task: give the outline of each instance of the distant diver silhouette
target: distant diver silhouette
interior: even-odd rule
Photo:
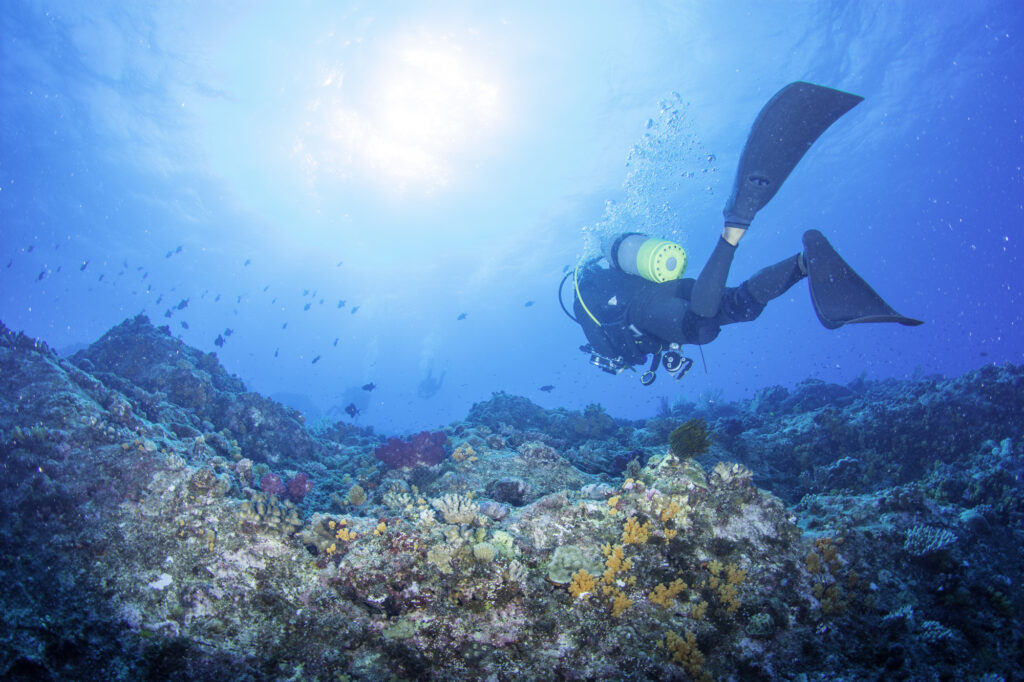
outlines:
[[[724,325],[755,320],[770,301],[780,296],[801,279],[807,278],[813,307],[821,323],[831,330],[850,323],[895,322],[913,327],[923,322],[897,314],[839,255],[820,232],[811,229],[803,234],[803,251],[759,271],[735,288],[725,286],[735,250],[757,213],[769,202],[806,152],[823,132],[864,98],[812,83],[794,82],[783,88],[767,103],[756,118],[742,152],[734,186],[723,212],[725,220],[722,235],[697,278],[682,278],[688,256],[679,244],[638,233],[619,234],[604,245],[605,254],[566,272],[559,287],[559,298],[564,312],[581,326],[589,343],[581,347],[593,364],[613,375],[642,364],[652,355],[651,364],[639,377],[644,386],[654,382],[659,364],[678,379],[694,364],[680,352],[683,344],[703,345],[715,339]],[[561,296],[566,282],[571,276],[574,290],[573,314],[568,312]]]

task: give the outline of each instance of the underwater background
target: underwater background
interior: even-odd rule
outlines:
[[[1018,679],[1023,675],[1024,397],[1020,243],[1024,214],[1023,4],[1012,2],[639,2],[635,3],[57,2],[14,0],[0,5],[0,407],[1,675],[16,679]],[[924,326],[855,325],[827,331],[817,321],[803,282],[772,303],[755,322],[726,327],[679,382],[666,375],[645,388],[631,371],[614,377],[589,364],[580,328],[559,307],[559,280],[616,234],[637,230],[684,245],[693,277],[715,245],[743,142],[762,104],[796,79],[832,86],[866,98],[821,136],[751,228],[736,254],[730,284],[799,251],[802,232],[817,228],[889,303]]]

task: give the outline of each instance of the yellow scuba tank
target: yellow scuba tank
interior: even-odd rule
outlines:
[[[610,264],[627,273],[640,276],[652,282],[661,283],[678,279],[683,275],[687,262],[686,252],[680,245],[667,240],[649,237],[640,233],[625,233],[612,240],[607,249],[605,255]]]

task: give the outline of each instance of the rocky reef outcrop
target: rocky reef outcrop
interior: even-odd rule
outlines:
[[[1024,367],[989,367],[957,377],[768,389],[744,403],[679,403],[644,421],[617,420],[595,405],[582,412],[546,409],[500,392],[430,439],[438,458],[383,461],[375,455],[385,439],[343,423],[312,431],[297,413],[247,390],[210,355],[188,347],[137,317],[70,358],[61,358],[40,342],[0,326],[0,615],[0,672],[6,679],[669,679],[1012,679],[1024,666],[1021,632],[1024,474],[1020,417],[1024,401]],[[712,437],[699,448],[668,436],[683,423]],[[284,494],[285,480],[302,481],[303,495]]]

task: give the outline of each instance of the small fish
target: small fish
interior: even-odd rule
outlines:
[[[80,267],[80,271],[84,271],[87,267],[89,263],[89,261],[87,260],[85,260]]]
[[[170,251],[170,250],[166,253],[165,258],[169,259],[173,254],[173,251]]]
[[[286,322],[282,324],[281,328],[282,330],[287,328],[288,324],[288,322]]]
[[[360,415],[360,410],[356,407],[354,403],[350,403],[345,409],[345,412],[349,414],[350,417],[355,418],[359,413]]]
[[[174,251],[175,254],[180,253],[181,253],[183,249],[183,245],[178,245]]]
[[[138,272],[143,270],[143,265],[142,267],[141,265],[137,267],[136,270]]]
[[[189,329],[189,326],[187,322],[185,321],[181,321],[181,327],[187,330]]]
[[[223,334],[225,337],[229,337],[233,334],[233,330],[230,328],[226,328]]]
[[[339,339],[340,338],[336,337],[333,343],[333,346],[336,347],[339,341]]]
[[[225,340],[223,336],[219,335],[218,335],[214,341],[214,344],[219,347],[223,347],[225,343]]]
[[[177,304],[176,308],[177,310],[181,310],[185,309],[188,305],[189,304],[189,300],[190,299],[187,298],[183,299]]]
[[[370,392],[376,388],[375,384],[372,382],[362,386],[362,390]]]
[[[341,266],[343,263],[343,261],[338,261],[336,267],[341,267]]]
[[[162,294],[158,296],[158,298],[155,303],[158,305],[162,302]]]
[[[265,292],[269,289],[269,285],[267,285],[263,288],[263,292]]]
[[[251,259],[249,259],[247,258],[242,266],[245,267],[251,264]]]
[[[544,385],[538,390],[549,393],[554,390],[555,386],[551,385]]]
[[[304,297],[308,295],[309,295],[310,291],[309,289],[304,289],[303,292],[302,296]]]
[[[311,303],[306,303],[304,306],[303,310],[306,311],[308,311],[311,307]]]
[[[236,300],[236,304],[241,302],[242,298],[242,295],[238,295]]]
[[[323,305],[324,304],[324,300],[325,299],[321,298],[318,303],[319,305]]]
[[[351,309],[350,314],[355,314],[359,309],[359,305],[355,306]]]
[[[148,276],[148,271],[143,274],[142,279],[146,279]]]
[[[277,358],[279,354],[279,348],[276,348],[274,352],[274,357]]]
[[[222,295],[218,294],[215,297],[214,302],[219,302],[221,296]]]
[[[59,265],[56,270],[56,272],[60,273],[62,269],[62,265]]]
[[[104,279],[105,275],[106,274],[100,274],[98,280],[96,281],[101,281]]]
[[[461,313],[457,316],[457,320],[462,321],[460,320],[465,320],[467,317],[467,313]]]
[[[44,268],[39,274],[36,281],[40,281],[44,279],[46,275],[46,271]]]
[[[531,307],[536,303],[532,300],[529,300],[524,303],[524,307]]]
[[[343,299],[338,301],[337,308],[342,308],[345,304],[345,299],[344,301]]]
[[[12,265],[13,263],[13,259],[10,259],[6,267],[9,269]]]
[[[27,248],[25,252],[30,253],[34,250],[35,246],[30,244]]]
[[[165,312],[164,317],[167,318],[171,318],[173,315],[172,311],[173,310],[169,309]]]
[[[315,364],[322,358],[320,357],[322,356],[318,355],[314,357],[311,364]]]

